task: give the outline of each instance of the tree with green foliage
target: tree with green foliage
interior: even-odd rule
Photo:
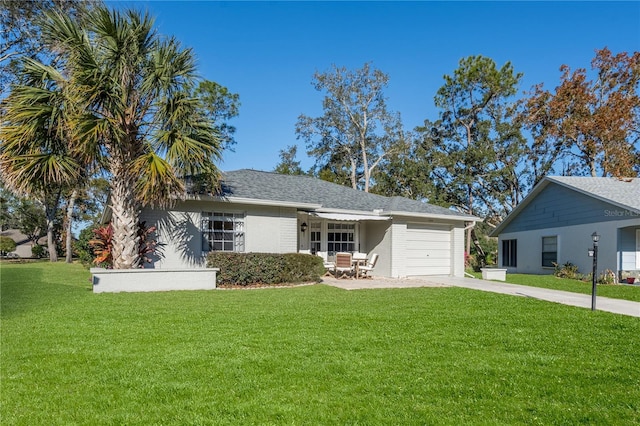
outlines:
[[[41,203],[27,198],[16,198],[12,208],[13,224],[19,231],[26,235],[32,245],[37,244],[39,239],[46,235],[47,224],[45,210]]]
[[[527,190],[526,142],[520,131],[520,124],[517,120],[517,103],[513,100],[522,74],[516,73],[509,62],[498,69],[492,59],[479,56],[472,56],[461,60],[453,74],[444,76],[445,83],[438,91],[435,97],[435,105],[440,109],[439,118],[436,122],[425,121],[425,125],[417,129],[432,149],[426,159],[433,167],[432,177],[442,199],[462,212],[482,217],[487,224],[495,226],[520,202]],[[470,252],[471,242],[479,239],[473,234],[473,229],[469,229],[467,236],[467,252]],[[485,256],[482,246],[475,245],[481,258]]]
[[[405,144],[400,114],[388,112],[383,90],[388,86],[388,75],[366,63],[362,68],[354,71],[334,66],[330,71],[314,74],[313,83],[315,90],[327,92],[323,101],[324,115],[314,118],[300,114],[296,127],[297,137],[306,141],[309,156],[315,157],[315,170],[321,177],[323,170],[338,178],[348,176],[351,187],[355,189],[360,188],[367,192],[373,183],[373,173],[384,159]]]
[[[194,55],[191,50],[182,48],[175,38],[162,38],[154,31],[152,18],[133,10],[117,11],[100,6],[90,11],[86,20],[77,20],[59,11],[48,12],[47,21],[41,26],[43,39],[60,53],[67,83],[64,88],[65,99],[69,100],[68,119],[70,151],[84,153],[83,164],[89,164],[107,173],[111,191],[109,206],[112,220],[114,269],[136,268],[139,262],[137,226],[141,208],[147,205],[166,205],[185,194],[184,177],[197,175],[206,180],[211,191],[217,189],[219,173],[215,163],[220,157],[221,146],[212,123],[201,109],[199,99],[193,96],[196,80]]]
[[[200,107],[203,112],[213,123],[214,130],[218,136],[222,148],[232,151],[236,143],[234,137],[236,129],[235,126],[229,124],[229,120],[239,115],[240,102],[239,95],[231,92],[225,87],[215,82],[206,80],[200,82],[195,91],[195,96],[200,100]]]
[[[292,175],[303,175],[305,174],[300,165],[300,161],[296,161],[297,151],[297,145],[292,145],[280,151],[280,161],[274,169],[274,172],[281,174]]]
[[[374,177],[376,183],[372,188],[372,192],[387,196],[403,196],[411,199],[427,201],[432,204],[443,204],[438,198],[438,192],[433,184],[431,174],[433,170],[432,164],[426,160],[431,153],[431,149],[428,145],[429,141],[425,141],[412,134],[410,145],[406,149],[397,151],[386,157],[381,163]]]
[[[0,254],[5,255],[16,250],[16,243],[14,240],[9,237],[4,236],[0,236]]]

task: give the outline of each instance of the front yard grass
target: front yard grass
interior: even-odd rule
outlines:
[[[78,265],[52,264],[1,265],[1,415],[3,425],[67,425],[126,424],[130,425],[281,424],[588,424],[640,424],[640,319],[522,298],[457,288],[431,288],[346,291],[323,285],[283,289],[114,294],[92,294],[87,271]]]
[[[518,284],[536,287],[546,288],[586,294],[591,294],[592,288],[591,282],[582,281],[573,279],[561,278],[551,275],[517,274],[506,273],[506,283]],[[616,284],[608,285],[598,284],[596,291],[598,296],[634,301],[640,302],[640,285],[634,285]],[[466,271],[478,278],[482,278],[481,273]]]

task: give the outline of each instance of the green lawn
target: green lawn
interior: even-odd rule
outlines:
[[[552,275],[512,274],[506,274],[506,282],[516,284],[574,292],[578,293],[591,294],[592,290],[592,286],[591,282],[563,278],[559,278]],[[620,299],[640,302],[640,285],[622,285],[618,284],[612,285],[604,285],[598,284],[596,290],[597,296],[601,296]],[[481,273],[467,271],[477,278],[481,278]]]
[[[437,288],[349,291],[318,285],[284,289],[203,291],[147,294],[92,294],[87,271],[78,266],[39,264],[1,265],[1,424],[6,425],[71,425],[336,424],[426,424],[449,425],[472,424],[640,424],[640,319],[522,298],[457,288]]]

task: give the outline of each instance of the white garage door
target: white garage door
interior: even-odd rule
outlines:
[[[449,275],[451,272],[451,236],[450,227],[445,225],[432,225],[413,223],[407,224],[407,243],[406,250],[407,258],[407,276],[426,275]]]

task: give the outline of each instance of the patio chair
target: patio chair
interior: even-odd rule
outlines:
[[[336,278],[346,278],[347,275],[352,275],[354,271],[354,266],[352,261],[352,257],[351,253],[336,253],[335,272]]]
[[[336,266],[334,262],[325,261],[323,262],[325,269],[324,277],[325,276],[334,276],[335,274],[335,270]]]
[[[359,267],[359,271],[362,277],[364,278],[369,277],[368,273],[374,269],[377,262],[379,256],[375,252],[372,256],[370,261],[365,265]]]

